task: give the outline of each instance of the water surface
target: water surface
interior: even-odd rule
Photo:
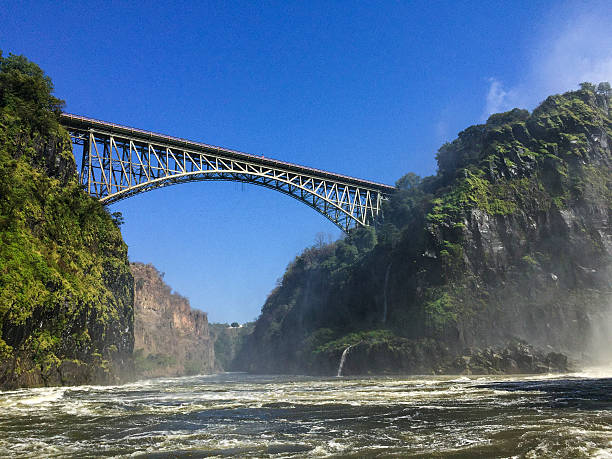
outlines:
[[[120,386],[86,386],[19,390],[0,393],[0,457],[228,457],[389,457],[591,457],[612,458],[612,378],[581,374],[557,376],[503,377],[405,377],[327,378],[225,374],[221,375],[147,380]]]

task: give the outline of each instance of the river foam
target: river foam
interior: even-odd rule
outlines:
[[[597,373],[517,377],[431,377],[316,378],[233,374],[199,377],[153,379],[120,386],[88,386],[36,389],[0,392],[0,456],[14,457],[51,456],[165,457],[198,456],[284,457],[371,456],[422,456],[435,452],[439,457],[463,456],[482,457],[501,456],[610,457],[612,453],[612,379],[584,376]]]

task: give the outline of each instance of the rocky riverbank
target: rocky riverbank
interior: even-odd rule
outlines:
[[[380,374],[447,374],[470,375],[520,374],[565,373],[574,370],[567,356],[561,353],[541,351],[526,343],[518,341],[502,346],[483,348],[467,348],[458,353],[454,352],[434,341],[428,341],[417,343],[399,338],[395,342],[391,341],[374,343],[362,341],[343,350],[321,355],[314,368],[322,369],[327,361],[332,364],[322,373],[329,374],[338,371],[342,376]],[[343,352],[346,357],[340,368]],[[334,366],[335,361],[338,365]]]
[[[481,374],[531,374],[568,372],[573,370],[574,366],[569,358],[561,353],[539,349],[521,340],[513,340],[504,344],[482,348],[472,347],[461,349],[456,349],[439,340],[431,339],[409,339],[394,335],[390,330],[378,330],[369,332],[356,332],[320,346],[311,353],[305,355],[300,365],[307,373],[325,375],[335,374],[344,376],[385,374],[394,375],[419,374],[460,374],[464,375]]]

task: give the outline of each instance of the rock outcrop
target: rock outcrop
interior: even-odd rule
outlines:
[[[134,311],[135,359],[137,374],[142,377],[173,376],[212,373],[215,368],[214,346],[209,334],[207,313],[192,309],[187,298],[172,292],[170,287],[163,281],[163,276],[152,264],[132,263],[131,270],[134,277]]]
[[[513,341],[504,346],[497,346],[482,348],[466,348],[457,353],[438,340],[412,340],[395,336],[388,336],[383,339],[364,336],[360,342],[346,347],[331,346],[316,354],[315,364],[311,367],[321,374],[334,374],[343,353],[348,348],[342,370],[342,376],[373,374],[448,374],[474,375],[497,374],[537,374],[555,372],[567,372],[574,369],[565,354],[543,351],[521,341]]]
[[[2,57],[0,52],[0,388],[85,384],[117,383],[132,373],[133,325],[133,281],[129,268],[126,245],[122,239],[118,224],[103,205],[82,190],[77,176],[70,138],[58,121],[63,102],[54,97],[52,84],[39,67],[20,56]]]
[[[513,342],[526,342],[543,350],[537,366],[516,366],[522,371],[564,366],[546,363],[546,355],[561,352],[579,359],[595,356],[604,345],[593,342],[594,335],[612,335],[612,131],[611,92],[609,83],[596,86],[584,83],[580,90],[550,97],[532,112],[517,109],[490,117],[486,124],[468,127],[453,142],[442,145],[437,154],[438,174],[422,179],[410,173],[397,182],[397,191],[384,206],[384,219],[376,229],[355,229],[346,239],[327,246],[309,248],[290,264],[279,286],[270,294],[249,340],[237,360],[242,369],[259,372],[333,372],[346,346],[352,346],[347,364],[347,372],[360,354],[367,355],[377,372],[431,372],[447,365],[447,356],[454,356],[479,368],[514,371],[513,365],[497,362],[489,348],[505,349]],[[471,347],[471,356],[461,353]]]

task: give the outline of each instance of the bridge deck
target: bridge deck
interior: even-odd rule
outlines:
[[[61,123],[68,128],[81,130],[98,129],[109,132],[137,137],[151,141],[157,141],[182,147],[205,151],[210,153],[221,154],[241,160],[248,160],[272,167],[281,167],[302,174],[319,176],[339,182],[370,188],[389,194],[395,190],[393,186],[335,173],[265,157],[224,148],[153,132],[67,113],[61,113]]]

